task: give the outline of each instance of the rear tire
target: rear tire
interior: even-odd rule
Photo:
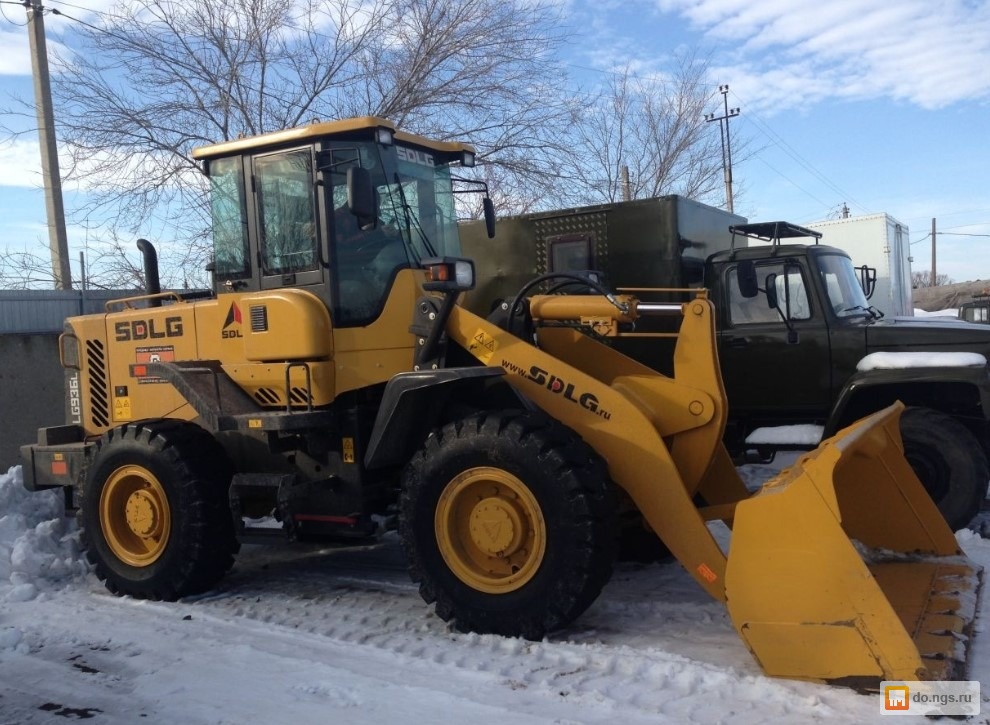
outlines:
[[[504,412],[479,414],[448,425],[431,435],[406,468],[400,505],[399,534],[410,563],[410,573],[426,603],[436,602],[436,613],[460,630],[537,639],[570,623],[592,603],[610,577],[616,550],[615,499],[604,464],[574,432],[539,414]]]
[[[211,589],[231,567],[238,547],[226,494],[232,473],[224,451],[210,434],[190,422],[161,420],[134,423],[109,430],[102,438],[82,488],[78,515],[82,531],[82,542],[97,574],[111,592],[145,599],[172,600]]]
[[[931,409],[918,407],[906,409],[901,415],[900,429],[905,451],[905,456],[953,531],[965,528],[980,510],[987,493],[990,469],[983,449],[973,434],[961,423],[950,415]]]

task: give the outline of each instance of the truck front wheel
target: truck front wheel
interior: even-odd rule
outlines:
[[[616,550],[615,497],[603,463],[575,433],[537,413],[483,413],[448,425],[431,435],[406,468],[400,505],[400,537],[409,560],[410,573],[427,603],[436,602],[436,613],[460,630],[537,639],[575,619],[594,601],[609,578]]]
[[[986,496],[990,474],[985,453],[973,434],[956,419],[942,412],[927,408],[916,407],[907,409],[901,414],[900,427],[906,458],[953,531],[965,528],[979,511]]]
[[[231,568],[237,545],[227,499],[227,486],[231,476],[224,452],[211,435],[192,423],[162,420],[130,424],[109,430],[102,438],[82,487],[79,514],[83,545],[97,575],[113,593],[148,599],[171,600],[208,590]]]

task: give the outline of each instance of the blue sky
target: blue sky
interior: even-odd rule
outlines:
[[[853,215],[885,212],[909,226],[915,271],[931,267],[930,219],[937,218],[937,271],[959,281],[990,278],[990,78],[990,1],[981,0],[625,0],[559,0],[572,38],[563,56],[576,86],[603,81],[609,73],[629,64],[638,76],[662,75],[675,51],[695,48],[711,57],[713,85],[729,84],[729,104],[742,110],[730,127],[734,144],[746,138],[752,155],[734,158],[736,211],[755,221],[785,219],[803,224],[823,220],[846,204]],[[15,249],[46,250],[45,214],[36,141],[32,138],[0,148],[0,243]],[[0,106],[6,105],[9,94],[31,98],[30,69],[23,8],[4,2],[0,30]],[[70,246],[74,259],[86,238],[85,229],[69,227]],[[110,7],[106,1],[72,0],[73,14],[84,18],[80,5],[98,10]],[[57,39],[62,20],[48,15],[50,42]],[[66,206],[72,208],[74,191],[66,191]]]

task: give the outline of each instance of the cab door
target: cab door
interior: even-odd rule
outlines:
[[[739,290],[737,264],[726,265],[721,276],[723,313],[719,339],[719,359],[729,404],[730,417],[744,422],[747,428],[824,421],[828,414],[830,398],[830,340],[827,320],[812,287],[807,270],[797,259],[777,259],[755,261],[759,292],[754,298],[744,298]],[[771,307],[767,292],[769,288],[771,297],[776,296],[778,308]]]
[[[260,289],[291,287],[320,287],[315,292],[321,296],[325,278],[325,232],[319,223],[319,197],[312,146],[304,147],[254,156],[251,160],[254,220],[257,231]]]

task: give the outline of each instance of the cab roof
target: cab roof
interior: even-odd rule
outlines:
[[[227,141],[194,149],[192,153],[193,158],[199,160],[228,156],[250,150],[272,148],[295,143],[306,142],[319,137],[359,133],[367,130],[370,139],[373,129],[386,128],[392,131],[394,139],[401,142],[424,147],[446,153],[475,152],[474,146],[459,142],[437,141],[398,130],[393,122],[374,116],[367,116],[354,118],[323,122],[318,122],[305,126]]]

